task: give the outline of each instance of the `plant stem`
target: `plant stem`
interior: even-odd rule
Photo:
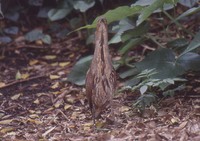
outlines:
[[[169,14],[164,10],[163,9],[163,13],[172,21],[178,26],[181,27],[182,30],[187,33],[194,37],[194,34],[185,28],[182,26],[184,25],[182,25],[177,21]]]
[[[154,37],[149,34],[144,36],[150,39],[156,44],[161,47],[164,48],[164,46],[157,41],[156,40]]]

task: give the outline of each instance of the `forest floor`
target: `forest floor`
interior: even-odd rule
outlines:
[[[161,99],[157,104],[146,109],[142,115],[132,106],[134,101],[138,98],[138,93],[126,92],[115,95],[114,102],[115,118],[114,122],[109,120],[109,110],[105,110],[105,112],[97,122],[96,129],[94,129],[92,120],[85,95],[85,88],[73,85],[66,81],[67,75],[76,61],[84,54],[88,53],[89,49],[82,45],[77,37],[71,37],[70,38],[54,43],[50,46],[42,46],[22,44],[11,44],[6,47],[4,56],[0,60],[0,140],[5,141],[54,141],[77,140],[81,141],[88,140],[103,141],[107,140],[118,141],[130,140],[151,141],[200,141],[200,74],[188,74],[189,81],[186,84],[186,88],[172,97],[165,99]]]

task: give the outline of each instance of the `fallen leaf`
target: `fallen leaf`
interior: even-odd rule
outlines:
[[[2,120],[0,121],[0,125],[4,125],[9,124],[14,120],[10,119],[12,120]]]
[[[30,119],[26,120],[31,123],[38,124],[36,125],[42,124],[42,122],[38,120],[28,118]]]
[[[65,110],[67,110],[71,108],[73,106],[69,104],[65,104],[64,109]]]
[[[43,41],[41,40],[37,40],[34,42],[38,45],[43,45]]]
[[[0,88],[5,86],[6,84],[2,82],[0,82]]]
[[[56,58],[56,56],[54,55],[47,55],[43,57],[48,60],[52,60]]]
[[[31,113],[32,114],[36,112],[33,110],[28,110],[30,114]]]
[[[40,103],[39,99],[37,99],[32,103],[36,104],[40,104]]]
[[[0,131],[0,133],[4,133],[4,134],[14,130],[14,128],[10,127],[4,127],[6,128],[2,128]]]
[[[50,75],[50,79],[52,80],[60,78],[60,76],[56,75]]]
[[[17,100],[22,94],[23,93],[18,93],[20,94],[17,94],[11,97],[12,100]]]
[[[96,128],[101,128],[106,125],[105,124],[104,122],[97,121],[96,124]]]
[[[52,92],[52,94],[57,95],[61,93],[60,91],[54,91],[56,92]]]
[[[22,79],[27,79],[30,75],[27,73],[23,74],[21,76]]]
[[[63,104],[63,100],[58,100],[54,105],[55,108],[61,107],[59,106]]]
[[[21,79],[21,75],[20,71],[17,71],[15,78],[17,80]]]
[[[69,58],[72,58],[76,55],[73,53],[69,55]]]
[[[29,63],[30,67],[31,66],[36,64],[40,61],[36,60],[30,60]]]
[[[59,82],[57,82],[50,87],[53,89],[55,89],[59,87]]]
[[[185,121],[181,123],[178,128],[180,131],[182,129],[187,125],[188,121]]]
[[[42,136],[45,137],[57,127],[55,126],[53,127],[52,127],[44,133],[43,132]]]
[[[58,66],[58,62],[54,63],[52,63],[51,66]]]
[[[87,131],[91,130],[92,125],[93,127],[93,122],[90,122],[83,124],[83,130]]]
[[[73,112],[71,116],[71,119],[76,119],[80,114],[80,112]]]
[[[67,102],[71,103],[72,105],[76,99],[76,98],[70,95],[67,96],[69,97],[66,97]]]
[[[70,62],[61,62],[60,61],[59,66],[64,67],[70,64]]]
[[[40,117],[36,114],[32,114],[28,116],[33,119],[38,118]]]
[[[125,112],[130,110],[130,107],[126,106],[123,106],[119,108],[119,112]]]

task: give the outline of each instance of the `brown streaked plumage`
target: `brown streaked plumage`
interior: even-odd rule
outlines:
[[[96,32],[95,33],[95,49],[94,54],[91,65],[87,73],[86,78],[86,93],[89,104],[89,106],[91,110],[94,123],[95,125],[95,118],[97,118],[106,107],[112,103],[112,98],[115,91],[116,85],[116,73],[112,65],[112,61],[109,53],[108,44],[108,31],[107,22],[105,18],[102,17],[98,19]]]

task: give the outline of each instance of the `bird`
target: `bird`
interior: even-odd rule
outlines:
[[[99,17],[97,21],[97,25],[95,35],[95,48],[93,58],[89,69],[87,72],[86,77],[86,81],[85,86],[86,84],[86,96],[89,104],[89,108],[90,108],[93,120],[94,125],[95,123],[95,119],[99,117],[104,110],[109,106],[111,107],[111,113],[112,111],[112,104],[113,94],[115,93],[116,89],[116,72],[112,64],[112,62],[111,57],[109,53],[108,42],[108,29],[107,22],[106,18],[102,17]]]

